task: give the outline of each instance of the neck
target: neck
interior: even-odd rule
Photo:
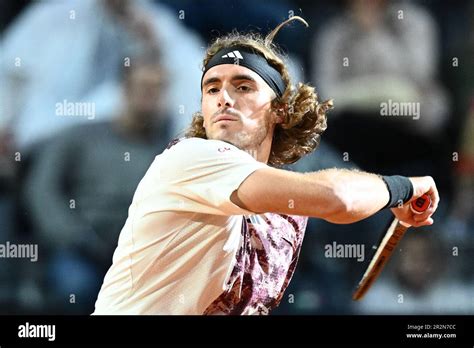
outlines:
[[[274,128],[272,127],[262,142],[253,146],[246,148],[241,149],[248,153],[258,161],[267,164],[271,153],[272,144],[273,138]]]
[[[267,139],[257,148],[244,149],[244,151],[248,153],[258,161],[264,163],[268,163],[269,157],[270,157],[271,147],[271,139],[268,145],[267,143],[266,145]]]

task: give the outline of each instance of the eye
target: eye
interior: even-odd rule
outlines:
[[[244,85],[242,85],[237,88],[240,91],[244,92],[248,92],[252,90],[250,86]]]
[[[207,94],[214,94],[220,91],[219,90],[219,89],[215,87],[211,87],[213,88],[209,88],[207,91]]]

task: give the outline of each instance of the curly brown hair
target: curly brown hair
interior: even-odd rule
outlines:
[[[283,26],[294,20],[298,20],[308,26],[305,20],[298,16],[293,16],[280,24],[264,38],[260,35],[255,33],[242,34],[235,31],[225,36],[218,38],[208,47],[203,63],[203,68],[215,54],[222,49],[237,46],[246,46],[262,54],[266,59],[281,75],[287,87],[281,97],[276,97],[272,102],[272,108],[278,115],[282,116],[283,122],[276,125],[273,136],[271,151],[268,164],[277,167],[296,162],[305,155],[310,153],[316,149],[320,142],[321,134],[327,129],[326,112],[332,108],[332,99],[320,103],[314,88],[307,84],[299,83],[295,86],[291,84],[290,76],[286,66],[284,56],[279,48],[272,42],[274,37]],[[205,129],[203,125],[204,119],[201,112],[197,112],[193,116],[192,122],[185,134],[186,137],[192,137],[207,138]]]

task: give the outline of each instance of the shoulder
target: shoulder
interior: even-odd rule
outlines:
[[[264,166],[248,153],[231,144],[218,140],[210,140],[199,138],[187,138],[172,141],[167,148],[157,159],[163,177],[167,176],[171,178],[176,177],[176,175],[187,175],[191,173],[203,175],[221,173],[218,175],[223,175],[226,170],[230,170],[234,173],[238,172],[237,168]]]

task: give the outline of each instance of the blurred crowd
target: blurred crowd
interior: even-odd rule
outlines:
[[[392,214],[385,210],[369,219],[350,225],[336,225],[310,218],[297,271],[276,314],[474,314],[474,272],[471,264],[474,254],[474,2],[362,0],[344,1],[274,0],[270,1],[218,0],[45,0],[35,1],[1,2],[0,31],[0,243],[38,244],[38,261],[5,257],[0,260],[0,313],[90,314],[107,270],[136,187],[156,155],[162,152],[172,139],[182,136],[200,102],[201,63],[206,46],[211,39],[234,29],[266,33],[289,16],[300,15],[310,23],[309,29],[293,23],[275,38],[291,59],[294,79],[313,83],[321,99],[334,99],[335,109],[328,114],[328,128],[318,149],[288,169],[305,172],[334,167],[355,168],[376,173],[412,176],[430,175],[435,178],[442,198],[433,226],[409,230],[381,277],[362,302],[353,303],[351,296]],[[325,246],[333,244],[364,246],[364,263],[352,257],[332,258],[325,253]],[[414,106],[407,115],[392,107],[405,103]]]

